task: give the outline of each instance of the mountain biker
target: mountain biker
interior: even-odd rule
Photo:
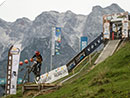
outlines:
[[[40,76],[41,67],[42,63],[43,60],[41,55],[39,51],[35,51],[35,52],[34,56],[29,60],[32,61],[33,61],[34,58],[36,58],[36,66],[35,64],[33,72],[36,76]]]

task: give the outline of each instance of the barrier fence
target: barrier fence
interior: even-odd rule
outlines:
[[[80,63],[84,58],[90,54],[96,49],[103,43],[103,34],[102,33],[94,40],[85,48],[79,53],[70,61],[66,64],[67,67],[69,72],[73,70],[72,69],[76,67],[78,63]]]

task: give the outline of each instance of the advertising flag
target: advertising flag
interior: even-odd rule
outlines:
[[[128,28],[129,26],[128,21],[125,20],[121,22],[123,22],[122,34],[122,38],[124,38],[128,37]]]
[[[59,27],[56,27],[52,28],[52,55],[59,55],[60,54],[61,42],[61,28]]]
[[[7,73],[7,77],[6,81],[7,79],[6,88],[6,92],[7,96],[9,94],[16,94],[17,82],[18,74],[19,62],[21,49],[21,45],[15,45],[13,46],[9,49],[8,58]]]
[[[88,38],[86,36],[82,36],[80,39],[80,50],[83,50],[86,46],[87,48],[88,42]]]
[[[104,31],[103,34],[104,32],[104,37],[105,39],[109,39],[110,35],[110,27],[109,29],[110,24],[111,23],[108,22],[104,23],[104,25],[103,29],[104,27]]]
[[[55,40],[55,54],[58,55],[60,54],[61,42],[61,28],[60,27],[56,27]]]

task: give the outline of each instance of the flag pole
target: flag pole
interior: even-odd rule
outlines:
[[[50,55],[51,53],[50,58],[50,72],[52,69],[53,58],[54,52],[54,46],[55,48],[54,41],[54,37],[55,31],[55,27],[52,27],[51,38],[50,49],[51,47],[51,51]]]
[[[81,44],[81,38],[83,35],[84,34],[80,33],[79,40],[79,53],[82,49]]]
[[[81,51],[80,47],[81,48],[80,44],[81,46],[80,42],[81,38],[81,35],[79,38],[79,52]]]
[[[50,72],[52,69],[52,38],[53,28],[52,26],[51,38],[50,46],[51,50],[50,53],[51,51],[50,56]]]

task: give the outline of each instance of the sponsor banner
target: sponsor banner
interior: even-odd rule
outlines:
[[[128,21],[122,21],[123,25],[122,32],[122,38],[127,37],[128,37]]]
[[[76,65],[76,63],[74,59],[68,63],[68,71],[72,70]]]
[[[11,85],[10,94],[16,94],[17,83],[18,73],[19,63],[20,55],[21,45],[14,45],[10,52],[11,52],[13,60],[12,58],[12,68],[11,81]]]
[[[61,28],[59,27],[53,27],[52,30],[52,55],[56,55],[55,54],[57,55],[60,54],[61,42]]]
[[[112,23],[116,22],[120,22],[121,20],[122,24],[121,26],[122,28],[122,38],[128,37],[128,12],[123,12],[125,13],[120,13],[109,15],[104,15],[103,18],[103,29],[104,39],[110,39],[110,24],[112,21]],[[112,31],[117,32],[118,32],[118,30],[116,26],[114,26],[115,24],[112,26]]]
[[[56,27],[55,40],[55,54],[58,55],[60,54],[61,41],[61,28],[60,27]]]
[[[15,45],[13,46],[12,46],[9,52],[8,62],[7,71],[7,81],[6,94],[16,94],[17,83],[18,73],[19,63],[20,55],[21,45]]]
[[[66,64],[67,67],[69,72],[73,70],[72,69],[76,67],[78,63],[80,63],[85,57],[89,55],[97,48],[103,43],[103,34],[100,34],[99,36],[88,45],[87,46],[86,48],[85,48],[73,58],[70,62]]]
[[[76,63],[78,63],[86,56],[85,51],[81,51],[75,58]]]
[[[103,43],[103,34],[100,34],[97,38],[90,43],[85,49],[85,51],[88,57],[89,53],[90,54],[96,49]]]
[[[111,23],[108,22],[104,23],[104,33],[103,31],[104,35],[104,39],[109,39],[110,35],[110,24]]]
[[[84,49],[86,47],[87,47],[88,42],[88,38],[86,36],[82,36],[80,39],[80,51]]]
[[[59,67],[51,71],[40,76],[40,79],[38,83],[51,83],[55,81],[68,75],[68,71],[66,65]]]
[[[114,21],[120,21],[124,20],[128,18],[127,15],[128,17],[128,12],[124,12],[126,13],[118,13],[110,15],[106,15],[104,18],[105,20]]]

